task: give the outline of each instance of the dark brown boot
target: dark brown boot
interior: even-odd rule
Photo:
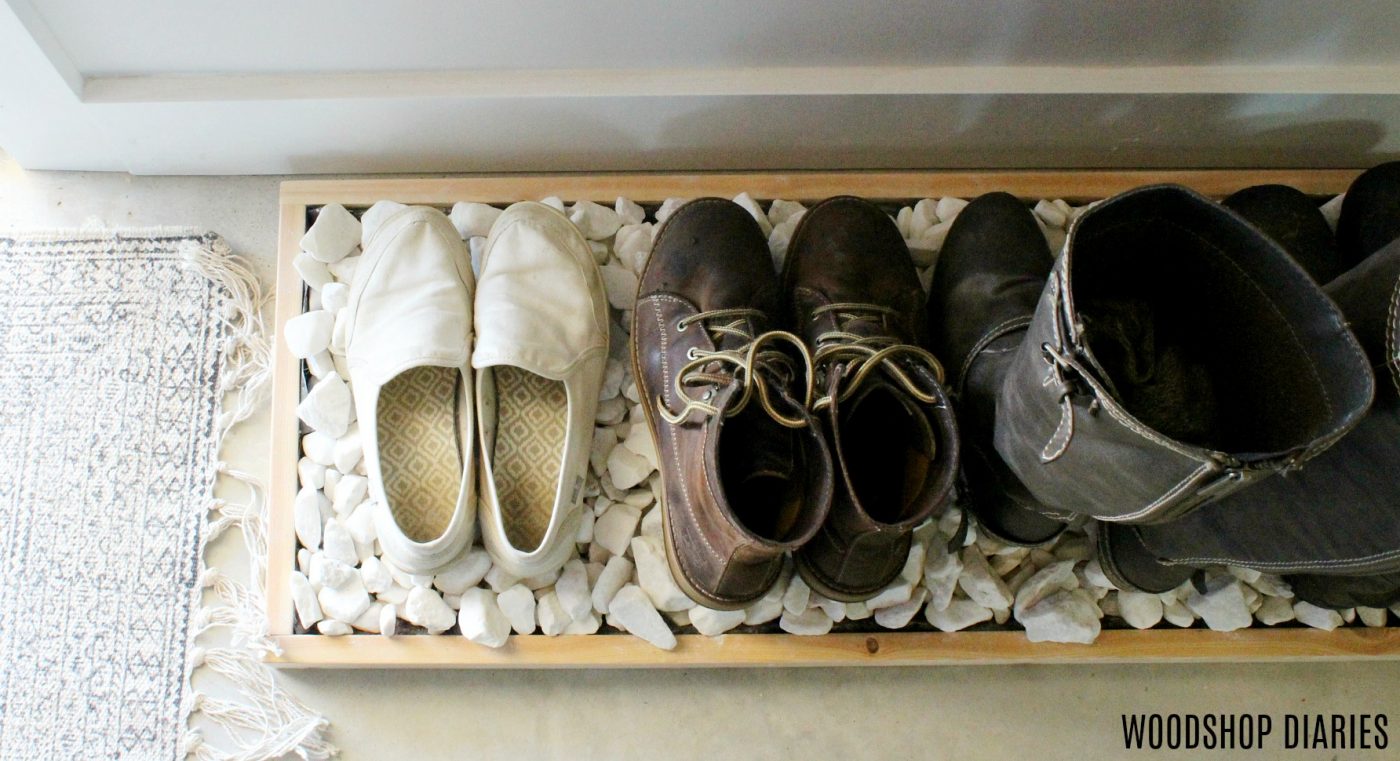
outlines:
[[[661,504],[667,558],[679,587],[698,603],[716,609],[740,609],[763,595],[779,577],[785,553],[806,543],[822,525],[831,503],[833,472],[829,452],[807,408],[812,394],[811,378],[801,341],[789,333],[769,332],[778,307],[779,290],[765,236],[747,211],[727,200],[709,198],[692,201],[677,209],[660,229],[640,282],[632,329],[634,371],[647,419],[657,446],[663,485]]]
[[[815,407],[839,466],[840,480],[829,516],[821,531],[794,556],[803,579],[820,593],[836,600],[851,601],[872,597],[897,577],[905,563],[914,527],[942,510],[948,500],[958,464],[958,438],[953,414],[941,382],[942,368],[924,347],[925,299],[911,256],[893,221],[876,206],[852,196],[825,200],[807,212],[794,233],[785,264],[783,281],[792,323],[813,352],[818,398]]]

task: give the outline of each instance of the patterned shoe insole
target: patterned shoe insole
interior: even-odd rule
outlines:
[[[417,367],[401,373],[383,387],[379,398],[377,428],[380,451],[380,467],[386,497],[395,520],[408,538],[418,543],[439,538],[448,528],[456,507],[462,483],[463,461],[458,427],[461,375],[459,369],[442,367]]]
[[[555,502],[567,429],[567,396],[564,384],[515,367],[502,366],[494,368],[498,415],[493,458],[493,471],[504,531],[513,546],[522,551],[531,552],[543,543]]]

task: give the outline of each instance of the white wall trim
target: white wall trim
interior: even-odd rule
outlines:
[[[386,98],[525,98],[839,95],[1186,94],[1285,94],[1400,95],[1400,65],[1346,66],[1249,65],[1139,67],[985,66],[771,67],[724,69],[596,70],[490,70],[434,72],[92,76],[85,79],[81,98],[87,103],[196,102]]]

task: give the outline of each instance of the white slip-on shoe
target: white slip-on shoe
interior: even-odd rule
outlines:
[[[475,306],[476,334],[472,365],[475,369],[481,465],[480,510],[483,543],[497,565],[522,578],[550,573],[573,555],[596,412],[608,350],[607,302],[599,269],[583,236],[563,214],[541,203],[512,204],[494,223],[481,258]]]
[[[451,222],[439,210],[411,206],[386,219],[368,242],[348,300],[347,360],[360,429],[378,537],[385,557],[409,573],[429,573],[453,560],[473,539],[475,516],[475,416],[470,355],[474,282],[468,251]]]

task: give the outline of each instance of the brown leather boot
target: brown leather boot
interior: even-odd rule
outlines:
[[[677,209],[659,230],[640,282],[631,335],[635,376],[660,459],[663,529],[668,559],[677,584],[696,602],[715,609],[740,609],[763,595],[780,576],[784,554],[808,541],[821,526],[830,506],[833,487],[832,460],[808,408],[812,395],[810,362],[799,338],[789,333],[768,332],[779,304],[779,290],[765,236],[747,211],[727,200],[709,198],[692,201]]]
[[[942,366],[925,348],[925,298],[911,256],[893,221],[876,206],[852,196],[826,199],[806,213],[793,235],[782,278],[791,321],[813,352],[818,396],[813,408],[826,425],[826,435],[839,467],[840,479],[830,514],[821,531],[795,555],[799,572],[811,587],[834,600],[851,601],[870,598],[897,577],[906,561],[913,529],[946,506],[957,470],[959,447],[955,420],[942,383]]]

